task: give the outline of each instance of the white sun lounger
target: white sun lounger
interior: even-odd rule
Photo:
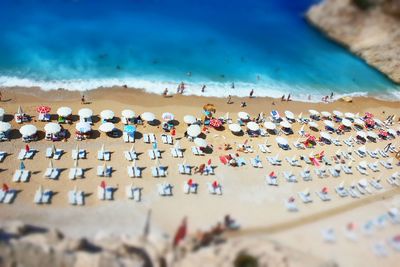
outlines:
[[[317,192],[315,193],[319,196],[322,201],[329,201],[331,200],[330,196],[326,193],[321,192]]]
[[[383,187],[380,183],[380,180],[378,179],[371,179],[369,182],[373,188],[374,187],[376,190],[380,190],[384,188]]]
[[[311,171],[307,169],[304,169],[306,170],[302,170],[300,173],[301,178],[302,177],[304,181],[311,181],[312,179],[311,175]]]
[[[28,182],[30,177],[30,171],[28,170],[23,170],[21,177],[21,182]]]
[[[189,165],[179,164],[178,165],[178,169],[180,174],[186,174],[190,175],[191,173],[191,167]]]
[[[215,174],[213,166],[209,165],[206,165],[206,167],[204,169],[203,175],[213,175]]]
[[[342,144],[339,139],[332,139],[332,143],[336,146],[342,146]]]
[[[84,149],[79,149],[79,151],[78,151],[75,149],[73,149],[71,155],[73,160],[75,160],[79,158],[80,159],[85,159],[86,157],[86,150]]]
[[[105,190],[105,199],[108,200],[113,200],[113,198],[114,188],[113,188],[109,186],[107,186]]]
[[[348,192],[344,186],[341,186],[339,185],[335,187],[335,190],[340,197],[346,197],[348,196]]]
[[[0,151],[0,162],[3,162],[7,154],[5,151]]]
[[[34,199],[34,203],[37,204],[42,204],[42,199],[43,195],[40,189],[38,189],[35,193]]]
[[[6,193],[5,191],[5,195],[2,201],[3,203],[7,204],[11,204],[14,200],[16,196],[17,193],[16,190],[12,189],[9,189]],[[1,191],[3,191],[2,189]]]
[[[154,134],[155,133],[149,133],[149,139],[151,143],[155,143],[156,142],[156,138]]]
[[[387,180],[387,181],[390,185],[398,187],[400,186],[400,182],[399,181],[396,177],[395,175],[392,175],[388,177]]]
[[[280,160],[276,157],[267,157],[268,162],[272,165],[275,166],[280,166],[281,164],[281,160]]]
[[[75,205],[77,204],[76,195],[76,191],[74,190],[70,191],[68,193],[68,203],[71,205]]]
[[[144,133],[143,136],[143,141],[146,143],[150,143],[150,139],[148,134],[146,133]]]
[[[257,160],[256,158],[252,158],[250,159],[251,165],[255,168],[263,168],[263,166],[261,160]]]
[[[45,156],[47,157],[45,158],[52,158],[53,156],[53,151],[52,147],[48,147],[46,150]]]
[[[285,206],[288,211],[293,212],[297,212],[298,210],[298,208],[295,202],[285,201]]]
[[[42,204],[50,204],[53,192],[50,190],[44,190],[42,197]]]
[[[298,194],[300,198],[303,202],[304,203],[311,203],[312,201],[311,195],[310,193],[298,192]]]
[[[58,160],[60,159],[63,153],[63,149],[56,149],[56,150],[53,156],[53,159]]]
[[[293,158],[285,157],[287,158],[285,158],[288,163],[292,166],[296,167],[300,166],[300,165],[297,159]]]
[[[125,157],[128,161],[137,160],[138,158],[137,153],[134,151],[124,151],[124,155]]]
[[[204,152],[202,151],[201,150],[199,147],[193,146],[191,148],[193,154],[197,156],[201,156],[204,155]]]
[[[355,185],[351,185],[349,189],[348,190],[349,193],[352,198],[360,198],[360,194],[359,193],[356,189],[356,186]]]
[[[271,151],[267,145],[265,144],[258,144],[259,150],[263,153],[271,153]]]
[[[26,151],[25,149],[21,149],[18,155],[18,159],[21,160],[25,159]]]
[[[99,200],[105,200],[105,189],[100,186],[98,187],[97,196]]]
[[[290,172],[286,171],[284,171],[283,174],[284,178],[288,181],[287,182],[293,183],[297,183],[297,179],[295,175]]]
[[[381,156],[385,158],[387,158],[389,155],[384,151],[380,149],[378,151]]]
[[[387,161],[382,160],[381,162],[380,160],[381,165],[385,167],[387,169],[391,169],[393,168],[392,164],[389,160]]]
[[[130,142],[129,141],[129,137],[127,132],[123,132],[123,141],[126,143]]]
[[[221,195],[222,195],[222,189],[221,185],[219,185],[216,187],[213,186],[212,183],[208,182],[207,185],[208,190],[210,194]]]
[[[314,171],[319,178],[324,178],[328,177],[328,176],[325,169],[315,169]]]
[[[356,166],[356,167],[359,172],[363,175],[368,175],[367,169],[366,169],[363,167],[359,165]]]
[[[278,184],[277,177],[275,176],[272,177],[268,175],[266,177],[266,181],[268,185],[273,186],[278,186]]]
[[[350,167],[346,165],[342,164],[341,167],[344,173],[347,174],[353,174],[353,173]]]
[[[340,170],[337,169],[333,167],[332,167],[328,169],[332,177],[336,177],[335,178],[340,176]]]
[[[369,169],[370,169],[374,172],[379,172],[378,166],[377,162],[373,163],[368,163],[368,165],[367,165]]]
[[[13,182],[20,182],[23,171],[24,170],[16,170],[13,176]]]
[[[377,150],[373,151],[367,150],[368,155],[372,158],[378,159],[379,158],[379,154]]]

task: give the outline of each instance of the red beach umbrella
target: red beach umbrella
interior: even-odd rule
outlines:
[[[212,184],[212,185],[214,188],[218,187],[218,182],[216,181],[215,180]]]
[[[380,130],[379,133],[379,135],[381,135],[385,137],[389,136],[387,135],[389,134],[385,131],[384,130]]]
[[[275,174],[273,170],[269,175],[269,177],[275,177]]]
[[[322,190],[323,193],[328,193],[328,188],[326,187],[325,186]]]
[[[365,115],[366,118],[373,118],[374,116],[372,113],[368,112],[366,112]]]
[[[176,247],[179,243],[179,242],[185,238],[187,231],[187,217],[183,218],[181,225],[180,224],[179,228],[178,228],[173,241],[173,247]]]
[[[26,144],[25,149],[26,152],[29,152],[30,150],[30,148],[28,144]]]
[[[106,184],[105,181],[102,181],[100,185],[104,190],[106,188]]]
[[[209,125],[215,128],[218,128],[222,126],[222,122],[220,120],[216,119],[211,119],[209,124],[211,124]]]
[[[294,197],[290,197],[289,200],[289,202],[294,202],[295,200],[295,198]]]
[[[191,179],[188,180],[188,185],[191,186],[192,186],[193,182],[193,180]]]
[[[211,165],[211,159],[209,159],[207,163],[209,165]]]
[[[49,113],[51,110],[52,109],[48,106],[40,106],[37,108],[37,112],[40,113]]]

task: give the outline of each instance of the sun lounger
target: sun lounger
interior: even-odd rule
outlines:
[[[341,167],[344,173],[347,174],[353,174],[352,170],[350,169],[352,168],[346,165],[342,164]]]
[[[49,178],[51,176],[53,169],[54,168],[47,168],[44,174],[44,178],[45,177]]]
[[[383,160],[379,162],[381,163],[381,165],[385,167],[387,169],[392,169],[393,167],[391,161],[387,160],[389,161],[385,161]]]
[[[373,151],[367,150],[368,155],[372,158],[378,159],[379,158],[379,154],[377,150]]]
[[[278,183],[277,178],[278,177],[274,176],[267,175],[266,177],[266,181],[268,185],[273,186],[278,186]]]
[[[204,154],[204,153],[199,147],[193,146],[191,148],[193,154],[197,156],[203,156]]]
[[[85,193],[82,191],[77,191],[76,194],[76,204],[82,206],[85,204]]]
[[[298,141],[294,141],[293,144],[295,148],[304,150],[306,148],[304,144]]]
[[[164,144],[168,144],[167,134],[166,136],[166,134],[162,134],[161,137],[163,145]]]
[[[43,193],[39,188],[35,193],[34,199],[34,203],[37,204],[42,204],[42,201]]]
[[[4,190],[0,189],[0,202],[1,204],[4,200],[6,196],[6,192]]]
[[[285,205],[287,210],[291,212],[297,212],[298,210],[298,208],[295,202],[293,201],[287,201],[289,200],[285,201]]]
[[[360,192],[363,191],[364,195],[365,193],[372,194],[372,190],[369,188],[367,183],[366,182],[364,183],[361,181],[360,180],[357,184],[357,186]]]
[[[360,195],[356,188],[355,184],[353,184],[349,187],[348,191],[351,197],[354,198],[360,198]]]
[[[7,155],[8,154],[4,151],[0,151],[0,162],[3,162],[5,158]]]
[[[189,165],[183,164],[178,164],[178,169],[180,174],[186,174],[190,175],[191,173],[191,167]]]
[[[11,204],[14,200],[16,196],[17,192],[17,191],[13,189],[9,189],[6,193],[5,191],[5,195],[2,201],[3,203],[7,204]],[[1,191],[3,191],[2,189]]]
[[[42,204],[50,204],[53,193],[51,190],[44,190],[42,197]]]
[[[281,160],[280,160],[276,157],[267,157],[268,162],[272,165],[275,166],[280,166],[281,164]]]
[[[311,181],[312,179],[310,170],[306,169],[304,171],[303,169],[300,173],[301,178],[302,177],[304,181]]]
[[[20,182],[23,171],[24,170],[16,170],[13,176],[13,182]]]
[[[148,154],[151,160],[154,160],[156,157],[154,150],[148,150]]]
[[[149,134],[149,139],[151,143],[155,143],[156,142],[156,138],[154,134],[152,133]]]
[[[263,144],[258,144],[259,150],[263,153],[271,153],[271,151],[267,145]]]
[[[311,196],[309,192],[305,193],[306,192],[298,192],[298,194],[300,198],[303,202],[304,203],[311,203],[312,201],[312,200]]]
[[[49,178],[54,180],[58,179],[60,172],[61,171],[57,168],[53,168],[51,174]]]
[[[112,152],[106,151],[103,153],[104,161],[110,161],[111,157],[111,153]]]
[[[76,191],[74,190],[70,191],[68,193],[68,203],[71,205],[75,205],[77,204],[76,195]]]
[[[316,193],[320,198],[322,201],[330,201],[331,199],[329,195],[327,194],[329,193],[325,193],[321,191],[320,192],[316,192]]]
[[[143,136],[143,141],[146,143],[150,143],[150,139],[148,134],[144,133]]]
[[[99,200],[105,200],[105,188],[104,188],[100,186],[98,187],[97,196]]]
[[[53,159],[58,160],[60,159],[63,153],[63,149],[56,149],[56,150],[53,156]]]
[[[336,139],[332,139],[332,143],[336,146],[342,146],[342,142],[341,144],[340,140]]]
[[[380,149],[378,151],[381,156],[385,158],[387,158],[389,155],[384,151]]]
[[[80,159],[85,159],[86,157],[86,150],[82,149],[78,149],[80,150],[78,151],[75,149],[73,149],[71,155],[73,160],[75,160],[79,158]]]
[[[300,165],[297,159],[293,158],[285,157],[287,158],[285,158],[288,163],[292,166],[296,167],[300,166]]]
[[[205,169],[204,167],[203,175],[213,175],[215,174],[213,166],[209,165],[206,165]]]
[[[113,200],[113,198],[114,188],[113,188],[109,186],[107,186],[105,190],[105,199],[108,200]]]
[[[332,177],[339,177],[340,175],[340,170],[339,170],[335,168],[332,167],[328,169]]]
[[[28,182],[30,177],[30,171],[28,170],[23,170],[20,181],[23,182]]]
[[[75,180],[77,177],[77,168],[71,168],[69,172],[69,175],[68,176],[70,180]]]
[[[324,178],[328,177],[328,176],[325,169],[315,169],[314,171],[319,178]]]
[[[384,188],[383,187],[380,183],[380,180],[378,179],[371,179],[369,182],[373,188],[374,187],[376,190],[380,190]]]
[[[53,156],[53,151],[52,147],[48,147],[46,150],[46,155],[45,153],[46,158],[52,158]]]
[[[368,175],[367,169],[365,167],[358,165],[356,167],[359,172],[363,175]]]
[[[160,167],[160,166],[158,167],[152,167],[152,176],[155,177],[165,177],[166,175],[166,171],[164,167]]]
[[[257,158],[251,158],[250,161],[251,161],[251,165],[255,168],[263,168],[263,166],[261,160]]]
[[[368,169],[369,168],[374,172],[379,172],[378,166],[377,162],[373,163],[368,163],[367,167],[368,165]]]
[[[335,229],[330,228],[328,229],[326,229],[322,231],[323,240],[326,242],[330,243],[334,243],[336,240],[336,236],[334,230]]]
[[[178,153],[176,148],[172,148],[170,149],[172,157],[177,158],[178,158]]]
[[[340,197],[346,197],[348,196],[348,192],[344,186],[340,185],[339,185],[335,187],[335,190]]]
[[[327,165],[332,165],[331,161],[325,156],[323,158],[322,156],[322,161]]]
[[[208,182],[207,185],[208,190],[210,194],[218,195],[222,195],[222,190],[221,185],[214,186],[212,183]]]
[[[168,183],[160,183],[162,184],[157,184],[158,192],[160,195],[161,196],[171,196],[172,194],[172,185]]]
[[[400,182],[395,175],[392,175],[388,177],[387,180],[387,181],[390,185],[398,187],[399,185],[400,187]]]
[[[283,174],[284,178],[288,181],[287,182],[293,183],[297,183],[297,179],[295,175],[290,172],[284,171]]]
[[[127,132],[123,132],[123,141],[126,143],[130,142],[129,141],[129,137]]]
[[[25,159],[26,151],[25,149],[21,149],[18,155],[18,159],[21,160]]]

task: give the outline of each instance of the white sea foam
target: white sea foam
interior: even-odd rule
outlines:
[[[186,82],[185,95],[199,95],[209,97],[226,97],[230,95],[234,96],[245,97],[249,95],[250,90],[254,90],[254,96],[266,96],[276,98],[280,98],[284,93],[286,96],[290,93],[292,99],[305,102],[321,102],[323,96],[330,94],[331,89],[281,83],[271,80],[264,81],[261,83],[256,83],[236,82],[233,89],[231,83],[215,82],[209,82],[203,83],[197,82]],[[83,91],[96,89],[102,87],[125,86],[132,88],[142,89],[151,93],[161,94],[167,87],[170,93],[175,93],[180,81],[149,80],[129,78],[81,79],[67,80],[38,80],[8,76],[0,76],[0,86],[5,87],[38,87],[44,90],[64,89],[74,91]],[[400,91],[393,90],[389,92],[387,91],[381,94],[364,92],[339,93],[335,93],[334,98],[338,99],[345,96],[370,96],[379,99],[397,101],[400,99]],[[201,88],[204,83],[206,85],[205,93],[201,93]],[[312,99],[307,99],[310,94]]]

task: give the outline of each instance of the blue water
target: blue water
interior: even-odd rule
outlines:
[[[338,45],[328,40],[305,21],[304,12],[318,0],[312,0],[135,0],[0,0],[0,86],[21,85],[38,85],[48,89],[62,87],[73,89],[90,89],[101,85],[126,84],[161,93],[165,86],[175,91],[175,85],[181,81],[189,82],[188,93],[200,93],[200,84],[208,84],[206,95],[247,94],[250,88],[255,88],[258,95],[278,96],[289,92],[298,97],[304,97],[308,94],[324,95],[333,91],[339,94],[364,93],[389,98],[400,94],[400,89],[386,78]],[[233,81],[236,85],[234,90],[230,88]]]

